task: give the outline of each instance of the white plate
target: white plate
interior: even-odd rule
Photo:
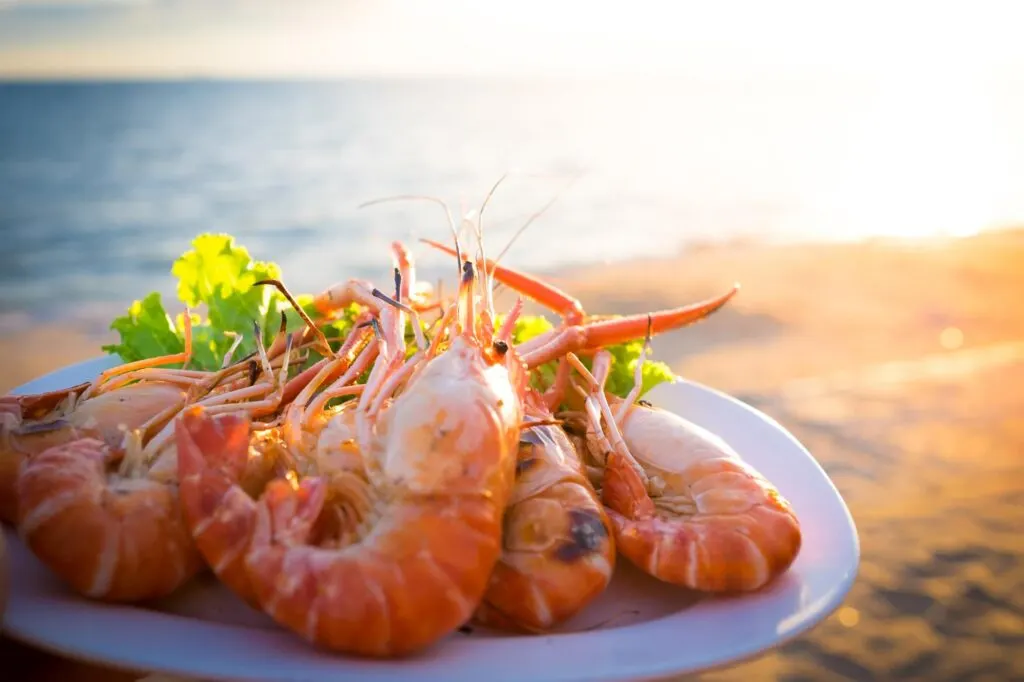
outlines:
[[[332,679],[399,680],[403,679],[600,681],[659,677],[698,671],[746,659],[803,633],[837,608],[853,584],[859,562],[859,543],[849,510],[820,466],[792,435],[771,419],[735,399],[688,381],[658,386],[647,396],[654,404],[676,412],[720,435],[780,489],[793,505],[802,523],[803,547],[792,568],[775,583],[759,593],[729,598],[702,598],[650,579],[620,559],[610,589],[559,633],[547,636],[509,636],[477,629],[470,634],[456,633],[418,657],[406,660],[369,661],[344,657],[317,650],[247,607],[209,577],[197,580],[163,603],[149,608],[105,605],[78,598],[54,578],[7,528],[13,586],[3,628],[8,635],[59,654],[118,667],[212,679],[285,680],[292,682]],[[31,393],[57,389],[89,380],[118,360],[104,356],[59,370],[20,387],[15,393]]]

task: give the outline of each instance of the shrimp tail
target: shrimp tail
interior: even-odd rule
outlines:
[[[251,606],[259,608],[245,569],[244,559],[256,525],[256,504],[242,489],[238,483],[246,467],[250,431],[248,418],[244,414],[230,413],[213,416],[205,414],[202,407],[194,406],[183,413],[176,424],[175,434],[178,451],[179,492],[184,520],[201,555],[222,583]]]
[[[268,484],[258,504],[257,522],[250,551],[246,558],[246,567],[262,610],[278,622],[290,625],[292,629],[311,642],[316,642],[320,619],[318,598],[322,595],[332,595],[338,588],[321,572],[317,548],[305,545],[305,540],[312,535],[315,524],[323,508],[326,496],[326,485],[320,477],[307,477],[295,484],[283,479],[276,479]]]
[[[261,499],[256,530],[253,539],[254,548],[265,547],[271,543],[291,547],[305,545],[312,534],[315,523],[323,509],[327,487],[324,479],[317,477],[305,477],[293,485],[289,480],[276,479],[269,484]]]

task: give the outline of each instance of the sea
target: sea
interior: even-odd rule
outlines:
[[[451,241],[448,219],[439,204],[421,198],[365,203],[406,194],[442,200],[457,222],[479,208],[499,179],[482,217],[485,250],[511,265],[547,273],[586,263],[678,254],[707,244],[961,235],[1024,219],[1024,88],[987,88],[973,83],[692,81],[633,78],[566,82],[506,79],[387,79],[314,81],[0,82],[0,333],[36,320],[107,316],[154,290],[174,296],[170,266],[200,232],[229,232],[257,259],[277,261],[290,288],[312,292],[349,276],[388,281],[391,265],[388,246],[394,239],[413,244],[422,277],[454,275],[449,262],[417,242],[422,237]]]

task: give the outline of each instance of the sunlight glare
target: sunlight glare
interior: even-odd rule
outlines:
[[[855,627],[859,622],[860,617],[858,612],[855,608],[846,606],[848,607],[843,607],[838,611],[837,616],[840,623],[846,627]]]
[[[970,78],[959,79],[949,73],[915,81],[894,75],[877,92],[871,112],[863,120],[859,133],[851,138],[850,151],[838,177],[816,202],[815,217],[823,233],[827,230],[844,240],[875,236],[902,238],[971,236],[1022,213],[1024,207],[1018,199],[1007,214],[1002,204],[1011,194],[1006,154],[993,133],[995,113],[991,91]]]
[[[961,347],[964,341],[964,334],[959,328],[953,327],[948,327],[941,332],[939,338],[939,342],[942,347],[947,350],[955,350]]]

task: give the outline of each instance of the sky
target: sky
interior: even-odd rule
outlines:
[[[1012,2],[941,3],[912,1],[892,2],[823,3],[810,0],[679,2],[636,0],[617,2],[551,0],[0,0],[0,77],[58,78],[219,77],[318,77],[400,75],[538,75],[672,72],[699,77],[879,77],[899,73],[968,73],[981,78],[1014,78],[1024,71],[1024,42],[1018,38],[1024,12]]]

